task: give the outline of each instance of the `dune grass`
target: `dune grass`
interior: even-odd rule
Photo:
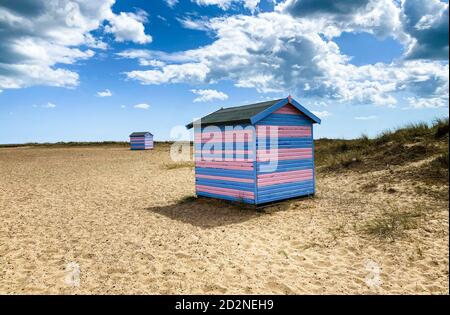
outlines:
[[[361,226],[361,231],[367,235],[384,240],[394,241],[396,239],[404,236],[406,231],[420,227],[419,226],[419,219],[424,215],[419,209],[415,209],[407,211],[400,211],[396,209],[390,209],[381,216],[367,221]]]
[[[409,124],[401,128],[384,131],[372,139],[365,135],[353,140],[331,139],[320,139],[316,141],[315,151],[316,165],[320,172],[343,172],[350,170],[363,172],[386,169],[393,165],[404,165],[436,156],[438,157],[418,171],[422,180],[427,178],[443,182],[448,181],[448,150],[449,122],[448,118],[434,120],[431,124],[421,123]]]

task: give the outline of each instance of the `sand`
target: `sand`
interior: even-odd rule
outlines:
[[[390,190],[383,183],[370,186],[370,191],[361,188],[386,175],[387,171],[375,173],[318,174],[316,196],[266,208],[264,213],[207,199],[182,200],[194,194],[194,171],[190,167],[167,169],[164,163],[170,163],[168,147],[160,147],[152,151],[130,151],[125,147],[21,148],[0,148],[0,293],[9,294],[260,294],[448,294],[449,240],[448,205],[442,195],[442,187],[424,187],[436,192],[424,194],[419,184],[399,179],[389,181]],[[368,220],[379,217],[392,208],[402,211],[417,207],[424,214],[417,219],[417,225],[394,239],[383,239],[363,232],[362,228]]]

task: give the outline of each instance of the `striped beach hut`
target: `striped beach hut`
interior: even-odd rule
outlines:
[[[196,195],[231,200],[257,205],[302,196],[313,195],[315,190],[313,125],[322,121],[290,96],[286,98],[237,107],[223,108],[187,125],[188,129],[194,128],[195,168]]]
[[[129,136],[130,138],[130,144],[131,150],[142,150],[153,149],[154,145],[153,140],[153,136],[154,135],[149,132],[134,132]]]

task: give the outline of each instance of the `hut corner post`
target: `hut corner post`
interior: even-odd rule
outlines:
[[[257,206],[258,202],[258,189],[257,180],[258,182],[257,173],[257,140],[258,140],[257,136],[256,125],[253,125],[253,132],[252,151],[253,166],[254,186],[254,205]]]
[[[195,188],[195,196],[198,197],[197,185],[196,174],[197,163],[196,156],[196,131],[198,130],[200,133],[200,139],[201,137],[201,131],[202,133],[201,124],[201,118],[199,119],[194,119],[193,122],[193,147],[192,158],[194,162],[194,168]],[[202,156],[202,141],[200,141],[200,156]]]
[[[312,148],[312,162],[313,188],[313,193],[312,195],[314,196],[316,192],[316,184],[315,165],[315,151],[314,132],[314,124],[311,125],[311,130]]]

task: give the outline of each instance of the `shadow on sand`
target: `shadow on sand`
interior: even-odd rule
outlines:
[[[176,203],[164,206],[156,206],[147,208],[148,211],[159,214],[184,223],[188,223],[201,228],[211,228],[239,223],[243,222],[277,211],[288,208],[288,204],[284,205],[278,205],[275,207],[271,207],[269,211],[265,210],[261,211],[252,206],[210,198],[198,198],[193,196],[189,196],[182,199]]]

